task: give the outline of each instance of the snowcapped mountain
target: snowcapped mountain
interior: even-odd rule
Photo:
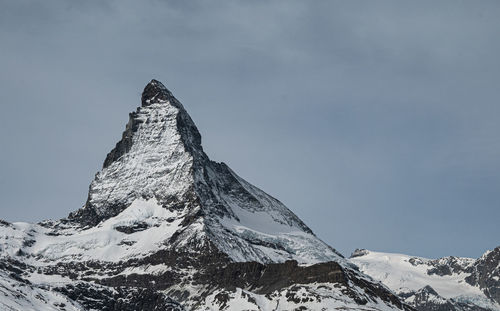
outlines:
[[[132,113],[121,139],[107,156],[102,169],[91,183],[87,202],[84,207],[57,221],[44,221],[37,224],[0,222],[0,309],[13,310],[307,310],[355,309],[360,310],[411,310],[386,287],[358,270],[356,266],[318,238],[300,219],[276,199],[245,181],[224,164],[211,161],[203,151],[200,133],[180,102],[159,81],[153,80],[144,88],[141,107]]]
[[[361,271],[380,281],[394,291],[407,303],[420,310],[500,310],[500,246],[492,251],[488,251],[478,259],[454,257],[447,257],[434,260],[397,254],[374,252],[366,250],[356,250],[351,256],[351,261],[357,265]]]
[[[90,187],[88,200],[84,208],[71,215],[70,219],[84,226],[94,226],[111,222],[122,231],[140,231],[157,226],[157,231],[162,233],[161,240],[156,243],[161,248],[183,247],[192,245],[199,247],[210,243],[236,261],[276,262],[295,259],[301,263],[314,263],[342,259],[337,252],[315,237],[307,226],[280,202],[243,180],[224,164],[210,161],[203,151],[199,132],[184,108],[160,82],[154,80],[145,87],[141,107],[132,114],[122,139],[107,156],[102,170],[96,176]],[[123,250],[131,248],[117,240],[115,255],[120,256]],[[133,246],[134,250],[145,256],[144,250]],[[160,245],[167,238],[170,242],[166,245]],[[103,258],[101,253],[93,259]],[[127,257],[118,257],[114,260],[126,259]],[[119,217],[122,223],[115,223]],[[155,245],[151,250],[157,250]]]

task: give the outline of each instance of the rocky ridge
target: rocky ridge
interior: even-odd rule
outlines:
[[[351,256],[351,261],[358,265],[361,271],[379,280],[391,289],[404,301],[419,310],[426,311],[437,311],[500,310],[500,299],[499,295],[500,287],[500,246],[485,253],[479,259],[465,258],[451,256],[438,259],[429,259],[398,254],[382,253],[365,250],[356,250]]]

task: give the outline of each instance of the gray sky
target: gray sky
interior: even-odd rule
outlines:
[[[213,160],[226,162],[241,176],[279,199],[300,216],[324,240],[346,255],[356,248],[405,253],[429,257],[452,255],[475,257],[500,244],[500,7],[499,1],[226,1],[161,1],[157,0],[53,1],[0,0],[0,143],[0,217],[10,221],[34,221],[62,217],[84,205],[88,185],[124,129],[130,111],[140,104],[140,92],[151,78],[159,79],[181,100],[201,131],[205,150]]]

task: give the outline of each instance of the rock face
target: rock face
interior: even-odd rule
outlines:
[[[88,199],[83,208],[58,221],[46,221],[36,224],[0,222],[0,282],[0,309],[17,310],[33,309],[41,310],[308,310],[358,309],[369,310],[411,310],[387,288],[359,271],[356,266],[318,238],[300,219],[276,199],[242,179],[225,164],[211,161],[203,151],[200,135],[194,123],[180,102],[159,81],[153,80],[144,89],[140,107],[132,113],[121,139],[107,156],[101,171],[97,173],[89,188]],[[478,270],[478,279],[482,279],[482,272]]]
[[[500,304],[500,246],[492,250],[487,252],[472,265],[466,272],[471,274],[466,279],[467,283],[477,286],[483,290],[486,296]]]
[[[364,250],[356,250],[351,256],[351,261],[358,265],[361,271],[381,281],[396,293],[404,301],[419,310],[426,311],[500,310],[500,300],[498,295],[500,288],[500,246],[487,252],[477,260],[469,258],[447,257],[434,260],[398,254],[381,253]]]

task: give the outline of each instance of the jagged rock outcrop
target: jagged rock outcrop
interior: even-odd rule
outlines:
[[[465,279],[469,284],[480,287],[488,297],[500,304],[500,246],[482,255],[472,266],[465,271],[471,274]]]

